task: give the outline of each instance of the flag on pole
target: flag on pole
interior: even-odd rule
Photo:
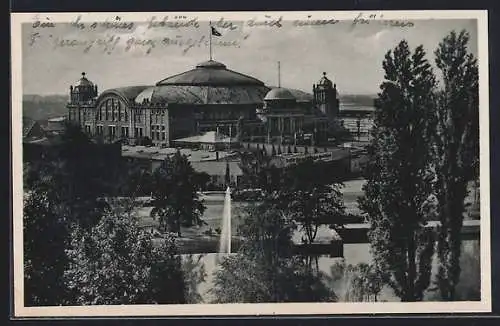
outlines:
[[[214,28],[216,27],[211,26],[211,34],[215,36],[222,36],[222,34],[216,29]]]

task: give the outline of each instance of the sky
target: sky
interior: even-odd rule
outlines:
[[[290,21],[281,21],[282,27],[250,26],[247,21],[232,22],[233,29],[223,23],[215,26],[222,36],[212,36],[212,47],[213,59],[222,62],[230,69],[258,78],[268,85],[278,85],[278,60],[281,67],[281,86],[312,92],[312,85],[320,79],[323,72],[335,83],[340,94],[376,94],[383,79],[382,61],[386,52],[394,47],[403,39],[407,40],[412,49],[422,44],[427,53],[427,59],[433,64],[433,53],[441,40],[452,30],[459,31],[465,28],[470,34],[470,51],[477,56],[477,20],[438,19],[413,21],[413,27],[392,27],[376,22],[354,26],[351,21],[341,21],[333,25],[311,26],[296,26]],[[99,27],[90,30],[88,24],[82,29],[68,23],[56,23],[54,28],[34,28],[30,22],[22,25],[22,68],[23,94],[66,94],[69,90],[69,86],[78,80],[82,72],[102,90],[110,88],[135,85],[152,85],[168,76],[192,69],[198,63],[209,59],[209,26],[207,21],[200,21],[198,28],[169,28],[161,27],[149,28],[148,22],[134,22],[122,29]],[[164,17],[158,16],[157,22]],[[77,45],[68,46],[72,42]]]

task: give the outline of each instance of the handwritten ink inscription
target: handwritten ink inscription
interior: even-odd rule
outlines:
[[[187,17],[183,16],[174,16],[172,20],[168,15],[164,17],[160,21],[156,16],[152,16],[148,21],[148,29],[155,28],[172,28],[176,29],[183,28],[199,28],[200,26],[199,22],[197,17],[191,19],[187,19]]]
[[[358,25],[367,25],[373,23],[379,23],[385,26],[394,27],[402,27],[400,28],[409,27],[414,27],[414,23],[410,21],[406,20],[384,19],[383,14],[371,14],[367,15],[360,13],[353,19],[352,24],[353,26]]]
[[[29,46],[34,46],[42,41],[50,42],[54,50],[67,48],[74,49],[80,49],[85,53],[95,50],[104,53],[111,54],[119,50],[126,52],[140,50],[147,54],[160,47],[179,48],[183,55],[187,54],[190,50],[196,47],[209,47],[209,32],[201,30],[205,23],[201,24],[198,18],[179,15],[152,16],[142,22],[133,22],[124,20],[121,16],[114,16],[102,21],[89,22],[83,21],[81,15],[76,16],[68,25],[77,32],[66,33],[72,36],[58,36],[55,31],[58,24],[47,17],[35,15],[31,26],[32,30],[27,41]],[[252,34],[252,30],[264,28],[273,31],[281,31],[285,25],[295,28],[328,27],[347,22],[332,17],[327,19],[314,17],[308,14],[304,19],[285,20],[283,16],[264,15],[243,21],[231,21],[221,17],[210,22],[212,26],[222,33],[221,37],[215,37],[211,39],[212,46],[239,48]],[[375,24],[379,24],[385,27],[400,28],[409,28],[414,27],[414,22],[406,20],[385,19],[383,14],[375,14],[357,13],[349,23],[354,27],[360,27]],[[175,35],[171,35],[169,31],[175,31]]]
[[[34,19],[32,26],[33,29],[42,28],[53,28],[55,27],[55,23],[51,21],[49,17],[41,18],[39,16],[35,16]]]
[[[309,14],[306,20],[297,20],[293,21],[293,25],[296,26],[312,26],[331,25],[336,24],[340,21],[334,18],[330,19],[310,19],[313,17]]]

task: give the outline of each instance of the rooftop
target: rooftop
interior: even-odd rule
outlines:
[[[63,122],[67,120],[65,116],[59,116],[61,117],[56,117],[48,119],[48,122]]]
[[[291,100],[296,101],[296,99],[294,95],[288,89],[284,88],[273,88],[268,92],[264,98],[264,100]]]
[[[243,85],[264,86],[263,82],[257,79],[247,75],[227,69],[225,65],[219,62],[212,60],[211,60],[197,64],[195,68],[185,72],[172,76],[166,78],[160,81],[156,84],[157,86],[164,85],[180,85],[203,86],[230,86]]]
[[[172,141],[176,142],[197,143],[212,144],[229,143],[233,143],[237,142],[237,138],[227,136],[221,133],[217,133],[216,131],[210,131],[200,135],[199,135],[178,139]]]
[[[224,176],[226,173],[226,161],[210,161],[208,162],[191,162],[192,167],[198,172],[202,172],[206,173],[210,175],[215,175]],[[229,166],[229,171],[230,175],[235,176],[239,176],[243,175],[243,173],[238,163],[239,162],[230,161],[232,162],[228,162]]]
[[[24,116],[22,119],[23,131],[23,137],[26,137],[30,132],[37,122],[33,119]]]

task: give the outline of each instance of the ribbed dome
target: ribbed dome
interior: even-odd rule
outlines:
[[[193,104],[197,105],[204,104],[261,104],[264,96],[270,89],[265,86],[241,85],[233,86],[204,86],[182,85],[167,85],[169,84],[151,87],[145,89],[135,97],[135,103],[140,104],[146,102],[156,104],[168,103],[185,104]]]
[[[331,80],[329,80],[326,76],[326,72],[323,72],[323,77],[319,80],[317,84],[318,86],[322,86],[331,87],[333,85]]]
[[[86,78],[85,75],[86,75],[85,72],[82,72],[82,77],[76,82],[74,86],[93,86],[93,83]]]
[[[282,88],[275,88],[268,92],[264,98],[264,100],[296,100],[296,99],[293,95],[288,89]]]
[[[191,86],[264,86],[263,82],[255,78],[227,69],[225,65],[219,62],[212,60],[210,60],[196,65],[195,69],[190,70],[167,78],[160,81],[156,84],[157,86],[164,85]]]

